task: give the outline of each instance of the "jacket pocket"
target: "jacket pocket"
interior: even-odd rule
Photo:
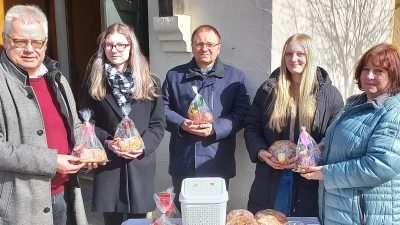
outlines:
[[[364,195],[362,190],[358,190],[357,193],[357,203],[360,220],[360,224],[363,225],[367,224],[366,223],[366,219],[365,210],[366,212],[365,206],[365,202]]]
[[[7,172],[0,172],[0,216],[1,218],[5,218],[7,213],[7,209],[10,201],[10,197],[12,193],[12,182],[7,179]]]

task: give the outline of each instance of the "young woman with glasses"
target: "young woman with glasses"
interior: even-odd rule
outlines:
[[[161,98],[160,81],[156,76],[150,73],[147,60],[142,54],[136,37],[132,28],[122,23],[115,23],[107,28],[98,38],[99,45],[97,53],[93,56],[87,69],[88,75],[84,81],[81,90],[81,108],[90,108],[93,112],[92,121],[96,126],[96,135],[104,145],[109,161],[106,165],[94,170],[93,196],[92,207],[92,212],[103,212],[105,225],[116,224],[120,225],[123,221],[126,213],[128,219],[133,218],[146,218],[146,213],[155,210],[156,206],[152,196],[155,192],[154,182],[155,176],[155,151],[163,137],[166,124],[163,103]],[[129,153],[121,151],[112,141],[117,127],[124,115],[120,108],[129,103],[132,109],[129,115],[139,132],[143,140],[145,148]]]

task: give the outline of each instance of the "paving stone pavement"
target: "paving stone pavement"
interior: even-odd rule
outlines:
[[[85,209],[85,210],[89,225],[103,225],[104,223],[102,213],[99,213],[91,212],[92,196],[92,189],[85,187],[82,188],[82,193]]]
[[[92,196],[92,185],[93,175],[91,170],[90,172],[86,174],[81,172],[79,173],[81,188],[82,195],[84,203],[86,215],[88,220],[89,225],[104,225],[104,222],[102,213],[91,212]],[[152,214],[148,212],[148,218],[151,218]]]

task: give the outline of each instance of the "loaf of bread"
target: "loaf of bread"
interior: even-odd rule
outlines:
[[[260,211],[255,214],[255,218],[259,225],[284,225],[287,221],[288,223],[287,217],[282,213],[278,211],[271,209],[266,209]]]
[[[195,124],[212,123],[213,119],[213,116],[211,112],[196,112],[191,116],[192,120],[194,123]]]
[[[113,143],[119,147],[121,152],[122,151],[125,152],[129,152],[140,149],[141,148],[143,143],[141,138],[137,136],[135,136],[128,138],[124,139],[120,138],[115,138],[113,141]]]
[[[107,156],[105,150],[101,149],[81,149],[80,153],[78,155],[79,158],[81,163],[105,163],[107,160]]]
[[[296,164],[294,170],[295,172],[304,173],[308,173],[310,172],[309,167],[318,166],[322,164],[322,162],[318,155],[314,154],[317,153],[319,154],[318,150],[312,150],[314,151],[308,150],[303,150],[298,153],[296,160]]]
[[[295,157],[296,151],[296,144],[288,140],[278,140],[280,141],[276,141],[269,147],[268,151],[272,154],[271,160],[276,163],[278,163],[282,165],[284,165],[288,163],[288,159]]]
[[[226,220],[226,222],[228,222],[233,219],[238,217],[253,218],[254,218],[254,215],[249,211],[245,209],[238,209],[234,210],[231,210],[231,211],[227,213]]]
[[[253,218],[243,217],[234,217],[234,218],[227,222],[226,225],[258,225],[257,221]]]

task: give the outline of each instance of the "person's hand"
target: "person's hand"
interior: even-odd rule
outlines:
[[[292,157],[287,160],[287,164],[282,165],[283,168],[287,169],[291,169],[295,168],[296,157]]]
[[[192,129],[193,122],[192,120],[186,119],[181,123],[180,127],[184,130],[188,132],[190,132],[191,127]]]
[[[194,134],[199,136],[206,137],[213,135],[215,132],[215,131],[212,124],[210,123],[203,123],[205,124],[201,124],[191,125],[190,128],[190,133]]]
[[[316,167],[310,167],[307,169],[311,172],[300,174],[300,175],[305,178],[309,180],[323,180],[324,178],[323,169],[322,171],[323,166],[318,166]]]
[[[61,174],[66,174],[77,173],[84,165],[85,167],[85,163],[74,164],[79,162],[79,158],[71,155],[66,155],[58,154],[57,159],[57,166],[56,171]]]
[[[91,169],[95,169],[98,168],[98,165],[104,165],[107,163],[105,162],[100,164],[98,163],[85,163],[85,166],[84,164],[83,168],[87,168],[89,172]]]
[[[139,150],[134,150],[130,152],[125,152],[118,150],[115,151],[115,154],[117,154],[117,156],[127,159],[135,159],[141,155],[143,154],[143,149],[137,149]]]
[[[270,166],[275,169],[282,170],[285,168],[280,164],[278,163],[275,163],[271,160],[272,154],[265,149],[261,149],[258,154],[259,158],[261,159]]]
[[[112,140],[106,140],[106,144],[107,148],[114,152],[117,156],[122,157],[126,159],[135,159],[138,157],[142,154],[143,154],[143,149],[134,150],[130,152],[121,151],[121,150],[117,145],[116,146]]]
[[[323,150],[323,145],[324,144],[320,143],[316,146],[318,146],[318,148],[320,151],[321,153]]]

